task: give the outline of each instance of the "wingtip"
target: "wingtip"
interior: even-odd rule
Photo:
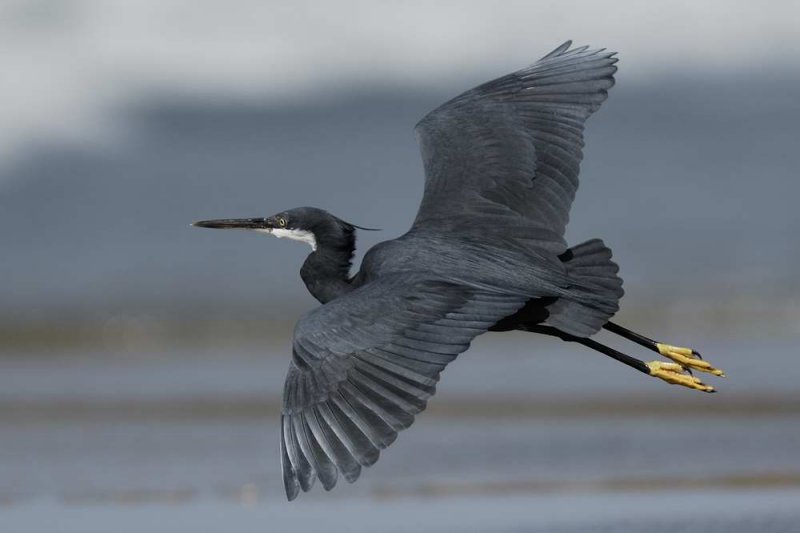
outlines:
[[[287,485],[286,488],[286,497],[288,502],[294,501],[297,497],[299,495],[299,491],[297,487],[290,491],[289,487]]]
[[[571,38],[560,45],[552,51],[542,58],[545,59],[561,54],[567,50],[572,46],[573,42]]]
[[[281,428],[281,433],[280,446],[282,473],[285,492],[286,493],[287,501],[292,501],[297,498],[300,488],[296,471],[292,465],[290,458],[287,452],[285,441],[285,435],[284,430],[285,426],[282,419]]]
[[[607,58],[611,59],[615,64],[618,60],[616,51],[609,51],[606,47],[598,48],[593,48],[589,45],[584,45],[573,48],[571,48],[574,43],[571,39],[564,42],[542,58],[543,59],[551,58],[565,54],[571,55],[574,54],[580,54],[588,51],[592,54],[605,54]]]
[[[300,490],[300,486],[297,477],[296,473],[293,469],[283,470],[283,478],[285,493],[288,501],[292,501],[296,499],[299,494]]]

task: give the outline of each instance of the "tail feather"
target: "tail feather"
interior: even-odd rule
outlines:
[[[588,337],[599,331],[602,327],[619,309],[619,301],[623,295],[622,280],[617,274],[620,267],[612,261],[612,251],[599,239],[592,239],[567,250],[560,258],[565,264],[570,279],[574,284],[575,298],[563,297],[546,307],[549,313],[546,323],[568,334],[581,337]]]

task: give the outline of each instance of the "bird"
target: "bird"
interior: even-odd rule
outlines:
[[[607,98],[617,70],[616,52],[586,46],[574,47],[569,40],[528,67],[480,85],[453,98],[426,115],[415,127],[424,169],[424,195],[410,230],[401,236],[368,249],[356,274],[351,275],[357,229],[366,230],[317,207],[299,207],[265,217],[205,220],[192,225],[205,228],[250,230],[306,243],[312,248],[299,273],[304,284],[320,305],[298,319],[293,333],[292,352],[282,398],[280,448],[283,483],[288,501],[311,489],[317,478],[325,490],[332,490],[340,476],[352,484],[422,411],[435,392],[441,372],[485,332],[519,330],[552,336],[601,352],[649,376],[706,393],[715,390],[693,375],[692,370],[724,376],[694,349],[659,342],[612,322],[624,293],[619,270],[603,240],[594,239],[569,247],[563,237],[577,188],[586,121]],[[663,356],[664,360],[645,362],[591,339],[601,328]]]

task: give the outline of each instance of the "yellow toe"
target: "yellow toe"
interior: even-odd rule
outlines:
[[[724,377],[725,375],[723,371],[714,367],[706,361],[700,358],[696,352],[689,348],[679,347],[661,343],[657,343],[657,347],[660,354],[670,359],[684,368],[709,373],[716,376]]]
[[[715,392],[714,388],[703,383],[700,379],[687,374],[685,368],[678,363],[672,363],[656,361],[646,363],[651,375],[660,378],[668,383],[706,392]]]

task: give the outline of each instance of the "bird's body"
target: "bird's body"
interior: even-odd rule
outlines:
[[[298,208],[265,218],[205,221],[196,226],[253,229],[310,243],[312,250],[301,269],[301,276],[311,294],[323,304],[301,318],[295,327],[292,357],[284,391],[281,442],[285,489],[290,500],[310,488],[317,477],[326,489],[333,488],[340,473],[351,482],[409,425],[434,393],[440,372],[481,333],[518,329],[552,335],[589,346],[646,373],[667,381],[710,392],[711,388],[685,373],[688,368],[721,374],[691,350],[658,343],[611,323],[624,291],[609,249],[597,238],[568,249],[563,235],[577,188],[584,122],[606,98],[616,70],[614,54],[585,47],[570,50],[567,42],[528,68],[482,85],[451,100],[425,117],[416,127],[426,174],[424,198],[411,229],[404,236],[376,245],[367,252],[357,273],[351,276],[356,227],[318,208]],[[603,327],[671,358],[673,363],[644,363],[589,339]]]

